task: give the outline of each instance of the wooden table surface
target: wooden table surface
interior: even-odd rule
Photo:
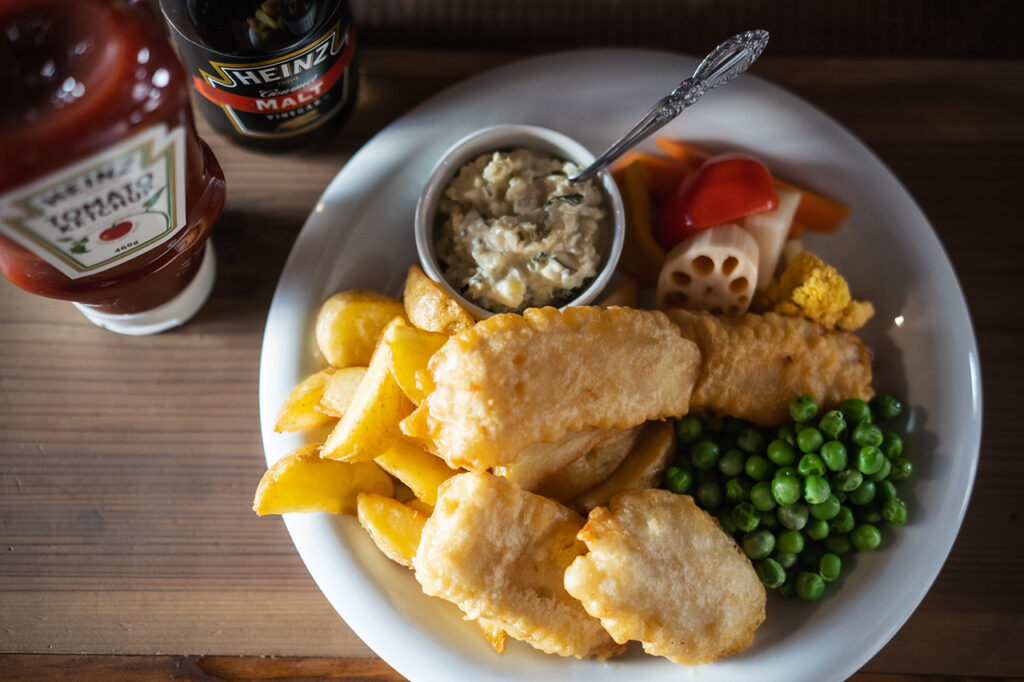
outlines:
[[[293,678],[400,679],[346,627],[308,576],[279,518],[257,518],[250,510],[253,491],[264,469],[257,409],[258,359],[269,302],[289,248],[321,192],[349,157],[377,131],[426,97],[478,71],[516,58],[511,54],[363,49],[360,105],[343,131],[321,151],[270,157],[236,148],[200,124],[226,173],[229,198],[215,233],[220,269],[212,297],[197,317],[181,329],[153,337],[122,337],[94,327],[66,303],[37,298],[0,281],[0,679],[289,679]],[[819,106],[867,143],[901,179],[930,218],[958,273],[970,307],[980,348],[984,380],[984,434],[976,487],[960,535],[939,577],[915,614],[854,679],[870,681],[1024,679],[1024,539],[1022,525],[1024,338],[1021,202],[1024,197],[1024,61],[780,59],[764,58],[753,71]]]

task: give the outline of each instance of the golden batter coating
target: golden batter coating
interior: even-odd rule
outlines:
[[[683,664],[700,665],[744,650],[752,643],[755,631],[765,618],[765,590],[749,560],[717,521],[695,505],[692,498],[656,488],[619,494],[608,506],[594,509],[579,536],[589,548],[589,553],[574,560],[565,573],[565,586],[620,644],[634,639],[641,642],[645,651]]]
[[[412,416],[403,422],[403,432],[421,442],[426,442],[452,466],[480,470],[511,463],[530,444],[558,441],[568,433],[592,429],[626,429],[643,421],[685,415],[701,358],[695,344],[683,338],[663,313],[625,308],[577,307],[562,312],[550,307],[491,317],[452,337],[431,359],[429,369],[435,387]]]
[[[827,330],[822,324],[802,318],[771,313],[727,317],[676,309],[668,313],[686,338],[693,340],[699,347],[704,360],[691,399],[694,410],[701,409],[748,420],[763,426],[780,426],[790,420],[788,405],[793,398],[807,394],[818,403],[822,411],[835,408],[843,399],[854,397],[866,400],[873,396],[870,349],[852,333]]]
[[[458,474],[442,484],[434,511],[425,525],[413,563],[416,577],[427,594],[454,602],[470,619],[480,619],[543,651],[564,656],[607,658],[622,652],[623,648],[615,643],[597,619],[588,615],[581,604],[567,593],[563,585],[564,569],[586,549],[576,536],[583,524],[583,518],[558,503],[525,491],[503,479],[486,473]]]

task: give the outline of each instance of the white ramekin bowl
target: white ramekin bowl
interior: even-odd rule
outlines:
[[[501,125],[485,128],[464,137],[447,150],[434,167],[417,204],[414,227],[417,250],[423,270],[479,320],[495,314],[465,298],[445,279],[435,250],[435,232],[439,202],[445,188],[461,167],[482,154],[504,149],[525,148],[571,161],[583,169],[594,160],[594,155],[576,141],[563,134],[546,128],[524,125]],[[596,247],[601,256],[601,266],[596,276],[578,295],[563,307],[586,305],[594,300],[609,282],[621,255],[625,232],[625,216],[621,196],[609,172],[605,169],[593,177],[605,197],[608,217],[603,223]]]

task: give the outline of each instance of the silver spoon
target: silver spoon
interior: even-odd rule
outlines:
[[[581,182],[591,177],[620,156],[682,113],[684,109],[692,105],[707,91],[724,84],[741,74],[760,56],[769,40],[769,33],[765,30],[753,30],[733,36],[721,43],[705,57],[691,76],[679,84],[671,93],[664,97],[631,129],[614,143],[591,164],[583,170],[568,178],[572,182]]]

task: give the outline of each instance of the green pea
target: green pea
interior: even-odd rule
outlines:
[[[875,409],[875,413],[883,419],[893,419],[899,416],[902,410],[902,406],[901,402],[891,395],[876,396],[872,401],[872,405]]]
[[[835,488],[833,493],[837,500],[840,504],[844,504],[847,500],[847,492],[836,489]]]
[[[746,457],[744,453],[738,449],[732,448],[725,452],[718,461],[718,467],[720,472],[727,477],[733,477],[741,475],[743,471]]]
[[[809,453],[815,452],[820,448],[824,441],[822,434],[817,428],[811,427],[806,427],[799,430],[797,434],[797,443],[798,447],[802,452]]]
[[[899,457],[891,462],[891,470],[889,476],[889,480],[896,481],[903,480],[909,477],[913,471],[913,467],[910,461],[902,457]]]
[[[907,508],[904,502],[897,498],[893,498],[884,502],[881,509],[882,518],[889,523],[896,525],[904,525],[908,519],[908,513]]]
[[[839,408],[847,423],[854,424],[867,423],[871,423],[871,414],[869,405],[863,400],[855,398],[843,400]]]
[[[771,441],[766,448],[766,453],[769,460],[777,466],[785,466],[793,464],[796,460],[796,451],[790,443],[785,440],[777,438]]]
[[[852,545],[847,534],[839,534],[831,533],[824,541],[824,547],[830,552],[840,556],[847,554],[853,549]]]
[[[797,577],[795,587],[796,594],[803,600],[808,601],[814,601],[820,598],[824,591],[824,582],[820,574],[803,571]]]
[[[877,447],[868,445],[860,448],[858,452],[856,465],[858,470],[865,475],[870,475],[876,473],[882,468],[885,457]]]
[[[796,431],[792,425],[786,425],[777,429],[776,436],[777,439],[785,441],[792,446],[796,446]]]
[[[791,416],[795,422],[808,422],[816,416],[818,411],[818,406],[810,396],[802,395],[790,401],[789,406],[789,411]]]
[[[748,557],[753,560],[762,559],[769,556],[775,548],[776,543],[775,536],[769,531],[763,529],[750,532],[743,536],[742,545],[744,550]]]
[[[665,486],[671,491],[678,494],[685,494],[690,488],[693,481],[692,473],[671,465],[665,472]]]
[[[875,500],[864,505],[854,507],[854,514],[857,521],[862,523],[875,524],[879,523],[883,520],[881,514],[881,504]]]
[[[676,422],[676,431],[677,437],[680,442],[692,442],[697,440],[702,434],[702,428],[700,420],[693,416],[686,416]]]
[[[832,410],[825,413],[818,425],[819,430],[833,440],[838,440],[844,436],[847,430],[846,422],[842,414],[839,410]]]
[[[831,494],[831,490],[828,482],[824,477],[816,475],[810,475],[804,480],[803,493],[804,500],[811,504],[817,504],[823,502],[828,499]]]
[[[892,468],[891,462],[883,456],[882,465],[878,472],[868,476],[868,480],[876,483],[885,480],[890,475]]]
[[[760,527],[774,531],[781,527],[780,526],[776,514],[773,510],[769,511],[760,511],[761,521]]]
[[[851,435],[851,440],[854,444],[862,446],[878,446],[882,444],[883,438],[882,431],[876,425],[868,423],[860,423],[854,429]]]
[[[804,536],[800,531],[794,530],[786,530],[779,534],[776,543],[777,546],[781,552],[798,554],[804,549],[805,543]]]
[[[804,528],[808,520],[809,512],[807,506],[801,503],[780,506],[776,512],[779,523],[787,529],[796,530],[800,530]]]
[[[815,519],[808,522],[807,526],[805,526],[804,533],[811,539],[817,541],[823,540],[828,536],[830,531],[828,521],[821,519]]]
[[[848,500],[855,505],[865,505],[869,503],[875,498],[876,492],[876,487],[873,481],[865,480],[859,487],[849,492]]]
[[[854,528],[855,520],[852,509],[848,506],[842,505],[839,511],[836,515],[830,522],[830,528],[833,533],[843,534],[848,533]]]
[[[756,481],[760,481],[768,479],[771,475],[773,468],[768,459],[760,455],[751,455],[747,460],[745,464],[745,473]]]
[[[737,477],[727,480],[725,487],[725,495],[728,500],[735,503],[748,501],[752,487],[752,483],[744,477]]]
[[[871,551],[876,549],[881,543],[881,534],[877,527],[868,523],[861,523],[854,528],[850,534],[850,540],[857,549],[861,551]]]
[[[863,475],[855,469],[846,469],[834,475],[834,481],[836,489],[843,492],[849,492],[860,486],[863,480]]]
[[[777,563],[784,568],[788,569],[797,563],[798,557],[796,554],[776,551],[772,556]]]
[[[888,480],[884,480],[882,481],[876,482],[876,488],[877,498],[884,503],[885,502],[894,499],[898,499],[898,492],[895,484]]]
[[[824,443],[821,447],[820,455],[826,466],[832,471],[836,472],[841,471],[846,468],[847,462],[847,451],[845,446],[839,440],[835,440]]]
[[[790,476],[795,478],[799,478],[799,472],[795,466],[783,466],[785,467],[780,467],[775,470],[773,477]]]
[[[720,524],[725,531],[730,534],[734,534],[738,532],[738,528],[732,518],[731,511],[721,514],[718,518]]]
[[[795,503],[800,499],[801,493],[799,479],[793,476],[777,476],[771,480],[771,492],[776,502],[781,505],[791,505]]]
[[[736,525],[738,530],[746,532],[754,531],[760,523],[760,514],[752,504],[748,502],[741,502],[734,507],[731,514],[732,518]]]
[[[840,557],[833,553],[829,552],[822,555],[819,564],[819,573],[824,581],[831,582],[837,580],[841,573],[842,563]]]
[[[755,568],[758,576],[766,588],[771,589],[775,589],[782,586],[786,578],[786,573],[783,567],[775,560],[771,558],[764,558],[757,562]]]
[[[747,427],[737,434],[737,444],[742,450],[752,454],[760,451],[764,443],[764,437],[760,432],[753,428]]]
[[[716,483],[708,481],[702,483],[697,487],[696,494],[696,498],[699,505],[705,509],[715,509],[721,506],[723,500],[721,487]]]
[[[891,432],[886,432],[883,437],[882,443],[879,447],[888,458],[893,459],[901,456],[903,451],[903,441],[899,435]]]
[[[800,475],[805,477],[813,475],[822,476],[826,474],[826,467],[822,459],[819,455],[812,453],[807,453],[802,456],[797,464],[797,468]]]
[[[760,481],[753,486],[750,492],[750,499],[754,506],[760,511],[769,511],[775,508],[777,503],[773,495],[770,482],[764,481]]]
[[[815,519],[828,521],[834,518],[839,512],[841,505],[840,501],[835,494],[831,494],[822,502],[810,505],[810,513]]]
[[[715,442],[707,440],[703,440],[696,443],[691,450],[691,460],[694,466],[700,470],[709,470],[717,464],[720,453],[719,447]]]

